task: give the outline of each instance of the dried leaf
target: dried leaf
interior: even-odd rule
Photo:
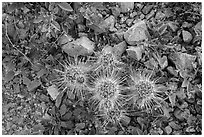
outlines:
[[[63,95],[64,97],[64,92],[60,92],[56,99],[55,105],[58,109],[62,101]]]
[[[60,27],[59,23],[54,20],[53,20],[51,24],[56,30],[60,31]]]
[[[163,24],[158,30],[161,36],[162,35],[167,31],[167,25],[165,24]]]
[[[85,123],[77,123],[76,125],[76,129],[83,129],[85,127]]]
[[[67,107],[64,103],[60,108],[59,113],[60,111],[61,116],[65,114],[67,110]]]
[[[72,121],[70,121],[64,122],[62,120],[60,126],[65,128],[68,129],[72,129],[74,125],[73,125]]]
[[[122,119],[122,123],[125,125],[128,125],[130,122],[130,118],[128,116],[124,116]]]
[[[57,5],[64,10],[72,12],[73,10],[71,6],[69,6],[71,5],[66,2],[61,2]]]
[[[171,28],[173,32],[177,32],[176,31],[178,28],[178,24],[174,22],[170,21],[167,23],[170,28]]]
[[[169,99],[170,103],[171,101],[171,106],[174,107],[176,102],[176,95],[177,94],[173,93],[167,97],[169,97]]]
[[[32,91],[37,88],[37,87],[41,85],[41,82],[37,79],[34,80],[30,83],[27,85],[28,91]]]
[[[43,75],[47,73],[47,70],[45,69],[41,69],[37,74],[37,78],[39,78],[43,76]]]
[[[33,20],[33,23],[37,23],[35,24],[39,23],[44,20],[44,19],[43,15],[39,15],[38,17]]]
[[[69,120],[72,116],[72,112],[67,112],[62,118],[62,120],[66,120],[65,121]]]
[[[5,82],[8,82],[14,78],[15,74],[15,72],[11,70],[12,71],[10,71],[6,74],[4,78]]]

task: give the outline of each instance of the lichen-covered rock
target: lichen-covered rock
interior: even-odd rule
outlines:
[[[149,35],[149,31],[148,33],[147,27],[145,21],[139,21],[136,23],[130,28],[125,32],[124,37],[127,43],[131,45],[135,45],[139,42],[141,41],[148,40],[150,36]]]

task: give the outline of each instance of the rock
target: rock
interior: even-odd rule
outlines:
[[[123,116],[122,120],[121,118],[121,123],[126,126],[129,124],[131,119],[127,116]]]
[[[178,109],[177,108],[174,112],[174,116],[181,121],[185,120],[183,119],[188,119],[189,115],[190,115],[190,111],[187,109],[184,110],[186,111],[182,111]]]
[[[116,19],[120,14],[120,8],[116,7],[112,7],[111,9],[112,13]]]
[[[140,16],[140,19],[144,19],[145,17],[144,13],[143,15],[142,13]]]
[[[139,60],[142,58],[142,54],[144,51],[143,47],[141,46],[136,46],[138,47],[132,46],[131,46],[126,50],[128,54],[128,56],[130,56],[132,58]]]
[[[169,124],[169,126],[176,130],[182,129],[181,128],[181,126],[179,125],[173,121],[172,120]]]
[[[192,23],[184,22],[183,21],[182,27],[184,28],[188,28],[192,27]]]
[[[58,42],[60,45],[63,45],[74,40],[70,35],[65,35],[67,34],[63,35],[62,38],[61,36]]]
[[[176,130],[175,132],[174,130],[172,134],[175,135],[182,135],[183,133],[183,131],[181,130]]]
[[[184,42],[188,43],[191,42],[192,38],[193,38],[191,33],[187,31],[183,30],[182,33],[183,38]]]
[[[127,26],[131,27],[129,26],[131,26],[134,19],[127,19],[126,22]]]
[[[159,11],[158,11],[155,16],[155,19],[159,19],[157,20],[162,19],[166,16],[165,15],[163,12]]]
[[[121,10],[122,13],[126,13],[129,12],[129,11],[134,9],[134,2],[118,2],[119,6],[120,6]]]
[[[136,3],[136,7],[140,9],[142,9],[144,5],[140,3]]]
[[[83,32],[85,29],[85,25],[81,24],[76,25],[78,26],[78,30],[79,32]]]
[[[121,16],[120,23],[121,24],[122,24],[129,18],[127,16],[123,16],[122,18]]]
[[[166,126],[168,127],[165,127],[165,131],[168,135],[172,132],[172,128],[170,126]]]
[[[196,131],[193,126],[190,126],[186,128],[186,132],[196,132]]]
[[[182,114],[183,113],[180,109],[176,109],[174,112],[174,116],[178,119],[182,121],[184,120],[184,118]]]
[[[124,33],[124,37],[127,43],[131,45],[136,45],[138,41],[139,42],[142,41],[147,40],[149,39],[149,35],[145,21],[140,21],[136,23]]]
[[[194,27],[194,31],[195,31],[197,35],[202,35],[202,21],[198,22]]]
[[[104,20],[103,25],[102,23],[101,28],[107,29],[111,31],[115,32],[118,30],[114,27],[116,20],[115,22],[115,17],[112,15],[110,16]]]
[[[113,51],[114,53],[117,57],[121,57],[122,53],[123,54],[127,47],[127,45],[125,41],[121,42],[113,47]]]
[[[150,12],[154,5],[146,5],[145,8],[144,6],[142,10],[143,14],[147,15],[145,14],[148,14]]]
[[[89,55],[93,53],[95,47],[95,43],[90,40],[85,36],[82,36],[82,37],[74,41],[66,43],[62,48],[64,52],[65,52],[71,56],[87,55]]]
[[[95,47],[95,43],[93,42],[88,38],[84,36],[80,38],[75,41],[74,43],[79,45],[85,48],[85,50],[86,48],[88,52],[91,53],[93,52]]]
[[[57,87],[53,85],[47,88],[48,95],[49,94],[53,100],[55,100],[57,97],[59,93]]]
[[[178,28],[179,24],[178,23],[171,21],[170,21],[167,23],[169,27],[170,27],[173,32],[176,32],[177,31],[179,27]]]
[[[122,29],[118,30],[117,32],[110,34],[110,36],[111,40],[115,43],[119,43],[123,41],[124,39],[124,30]]]
[[[171,66],[167,67],[168,72],[173,75],[177,77],[178,76],[178,72]]]
[[[130,18],[134,18],[137,14],[137,12],[133,11],[135,12],[133,12],[130,14]]]
[[[148,14],[146,16],[147,21],[148,20],[152,18],[155,14],[155,11],[153,10]]]

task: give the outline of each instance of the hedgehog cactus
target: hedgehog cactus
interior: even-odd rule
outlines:
[[[112,71],[118,69],[119,69],[119,65],[123,65],[122,61],[121,63],[120,61],[116,54],[114,53],[113,48],[114,47],[109,46],[105,46],[102,50],[102,52],[101,53],[97,53],[97,57],[94,59],[96,60],[95,65],[95,69],[93,70],[98,71],[104,70],[103,71],[105,70],[108,71]]]
[[[130,75],[131,78],[133,83],[132,86],[129,87],[131,91],[132,96],[131,97],[132,103],[133,101],[134,106],[136,106],[147,111],[151,111],[153,107],[153,106],[157,105],[161,106],[162,103],[166,94],[165,90],[166,90],[164,86],[156,83],[158,79],[151,79],[153,78],[152,73],[148,72],[144,70],[143,71],[139,70],[135,71],[133,70]]]
[[[65,62],[62,64],[63,68],[63,70],[54,69],[59,73],[59,77],[56,79],[54,81],[57,86],[60,90],[64,91],[66,90],[68,94],[73,94],[80,98],[83,98],[85,95],[84,91],[88,90],[87,81],[88,77],[88,73],[91,69],[91,66],[86,63],[86,62],[81,59],[76,58],[75,57],[73,61],[69,60]]]
[[[104,125],[113,124],[121,124],[121,120],[124,120],[127,124],[130,119],[126,116],[128,108],[125,108],[125,105],[129,106],[132,105],[141,109],[145,110],[149,112],[156,106],[161,105],[164,100],[165,93],[163,87],[157,83],[157,80],[153,78],[152,74],[143,70],[133,70],[128,73],[123,74],[122,66],[121,68],[116,65],[122,64],[116,57],[112,52],[111,47],[105,47],[105,48],[97,60],[88,65],[87,61],[79,60],[76,57],[72,63],[70,60],[63,64],[63,70],[55,69],[59,74],[59,77],[55,81],[59,89],[63,91],[67,91],[68,96],[72,93],[80,99],[87,99],[90,106],[97,115],[103,119]],[[128,78],[130,78],[131,83],[128,84]],[[90,58],[87,59],[90,61]]]
[[[92,95],[90,99],[92,106],[94,106],[95,110],[103,111],[107,111],[111,109],[118,109],[122,107],[125,101],[126,95],[123,94],[123,90],[126,88],[121,84],[126,80],[126,76],[120,76],[120,72],[118,71],[113,71],[109,73],[109,72],[106,71],[99,74],[94,78],[90,80],[91,89],[91,93]]]

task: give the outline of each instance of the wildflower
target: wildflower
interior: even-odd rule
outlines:
[[[91,86],[90,85],[91,93],[90,101],[92,105],[93,107],[94,105],[95,110],[103,111],[107,111],[114,108],[119,108],[123,106],[126,96],[126,95],[122,94],[125,89],[125,87],[121,84],[126,80],[126,76],[121,76],[119,71],[112,71],[111,73],[107,73],[106,71],[96,75],[96,77],[89,81]]]
[[[84,61],[77,58],[74,58],[74,60],[68,60],[63,63],[65,64],[60,64],[63,66],[63,70],[55,69],[55,71],[59,73],[59,77],[56,79],[54,81],[59,89],[63,91],[65,91],[65,89],[68,93],[73,94],[79,97],[84,97],[85,93],[82,93],[86,90],[88,90],[87,82],[88,76],[88,72],[92,69],[90,65],[89,65]]]
[[[132,71],[130,76],[133,82],[132,86],[130,88],[132,92],[132,96],[131,99],[133,102],[134,106],[136,106],[142,109],[144,109],[148,111],[152,109],[153,106],[157,105],[161,105],[161,104],[164,100],[165,91],[165,87],[163,85],[157,84],[158,80],[159,79],[153,79],[152,81],[152,73],[150,73],[146,71],[141,71],[141,70],[139,71]]]

